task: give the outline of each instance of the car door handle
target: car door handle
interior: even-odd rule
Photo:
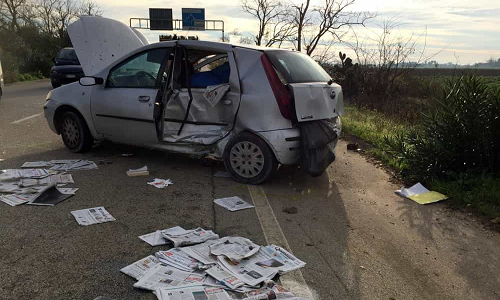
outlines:
[[[140,102],[144,103],[149,102],[150,98],[150,96],[139,96],[138,98],[139,102]]]
[[[232,104],[232,101],[230,100],[225,100],[223,101],[224,105],[227,105],[228,106]]]

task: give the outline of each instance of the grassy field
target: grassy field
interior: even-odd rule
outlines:
[[[399,132],[407,130],[412,125],[404,121],[388,118],[387,116],[377,112],[346,105],[345,110],[345,114],[342,119],[343,125],[343,130],[347,133],[360,138],[373,146],[366,150],[368,154],[373,156],[390,166],[400,173],[407,167],[400,164],[396,158],[388,151],[384,144],[384,137],[394,135]],[[433,180],[429,182],[421,182],[431,189],[442,193],[450,197],[448,201],[452,206],[460,208],[466,207],[486,216],[492,218],[500,217],[500,178],[494,178],[490,176],[479,176],[481,175],[470,176],[464,174],[455,180]],[[412,184],[416,182],[409,182],[406,184]]]
[[[423,82],[421,83],[424,83],[428,85],[441,85],[453,78],[455,77],[451,76],[420,76],[417,78]],[[489,88],[497,89],[500,88],[500,76],[479,76],[483,81]]]

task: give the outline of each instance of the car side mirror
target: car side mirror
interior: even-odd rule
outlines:
[[[101,85],[104,83],[104,79],[99,77],[86,76],[81,78],[80,79],[79,81],[80,85],[85,86]]]

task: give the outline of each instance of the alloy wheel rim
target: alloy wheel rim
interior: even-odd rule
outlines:
[[[79,142],[80,136],[80,131],[76,122],[73,118],[69,117],[68,117],[63,120],[62,132],[63,138],[67,145],[71,148],[73,148],[77,146]]]
[[[230,152],[230,163],[234,171],[240,176],[246,178],[252,178],[259,175],[262,171],[264,167],[264,156],[261,149],[253,143],[245,141],[246,142],[239,142],[233,146]]]

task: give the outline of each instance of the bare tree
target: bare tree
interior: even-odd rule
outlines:
[[[361,41],[354,33],[354,38],[355,42],[348,44],[354,53],[359,64],[363,69],[363,76],[358,79],[366,94],[371,95],[371,100],[373,105],[384,105],[390,107],[393,103],[389,101],[400,96],[404,87],[402,84],[408,76],[411,76],[413,70],[424,62],[431,59],[441,52],[431,53],[426,53],[426,46],[427,30],[418,35],[414,34],[405,37],[394,33],[399,25],[394,19],[384,21],[377,30],[372,32],[370,36]]]
[[[307,54],[311,55],[319,44],[326,34],[330,34],[334,38],[340,40],[341,33],[340,30],[344,28],[350,28],[353,26],[358,25],[365,26],[365,24],[369,19],[374,18],[376,14],[368,12],[349,11],[357,0],[324,0],[323,5],[314,7],[311,13],[309,25],[306,23],[308,35],[304,35],[305,28],[303,29],[302,36],[302,41],[305,45]]]
[[[13,31],[18,31],[22,23],[22,13],[23,7],[27,4],[27,0],[0,0],[0,21],[2,25],[7,27]]]
[[[297,44],[296,48],[298,52],[302,51],[302,37],[303,31],[305,26],[310,23],[310,19],[308,16],[308,12],[310,4],[310,0],[306,0],[306,2],[305,3],[301,3],[300,6],[295,4],[292,4],[292,8],[295,10],[295,14],[293,16],[293,21],[297,29],[297,36],[296,40]]]
[[[58,0],[38,0],[37,5],[37,13],[39,18],[41,22],[41,27],[42,31],[51,35],[55,35],[54,20],[53,22],[55,11],[55,7]]]
[[[101,9],[95,1],[91,0],[85,0],[81,5],[79,9],[79,14],[81,15],[96,16],[100,16],[102,15],[102,11]]]
[[[247,13],[255,17],[259,22],[258,31],[255,37],[255,44],[259,46],[263,45],[267,46],[271,46],[277,43],[280,45],[296,33],[293,25],[289,19],[290,15],[288,7],[281,2],[274,0],[241,0],[241,8]]]

